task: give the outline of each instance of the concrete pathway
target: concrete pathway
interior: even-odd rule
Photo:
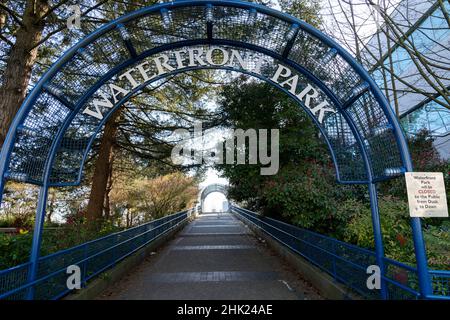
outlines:
[[[231,214],[219,213],[202,215],[183,229],[177,237],[157,252],[102,294],[98,299],[165,299],[170,300],[187,299],[198,300],[235,299],[254,299],[263,300],[267,299],[284,300],[311,299],[321,299],[315,290],[277,256],[241,222]]]

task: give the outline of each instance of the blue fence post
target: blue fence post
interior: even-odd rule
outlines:
[[[420,290],[421,298],[424,299],[429,295],[432,294],[432,289],[430,276],[428,267],[425,244],[423,237],[421,222],[420,218],[414,217],[416,218],[411,218],[411,224],[415,253],[417,270]],[[406,143],[406,139],[402,139],[399,141],[401,149],[401,154],[403,158],[405,165],[406,172],[413,172],[412,160]],[[400,130],[401,134],[404,132]]]
[[[82,280],[82,286],[85,287],[86,283],[87,272],[88,262],[88,246],[89,245],[85,244],[83,250],[83,258],[84,262],[83,265]]]
[[[424,240],[423,238],[421,222],[420,218],[411,218],[411,225],[412,229],[416,260],[417,270],[421,296],[424,300],[428,295],[432,294],[432,289],[430,276],[428,270],[426,251]]]
[[[40,188],[38,202],[36,211],[35,224],[33,234],[32,246],[31,250],[30,259],[30,265],[27,279],[27,283],[30,283],[36,280],[36,275],[37,275],[39,259],[41,242],[46,210],[47,199],[48,193],[48,187],[49,186],[45,185]],[[29,287],[27,292],[26,299],[29,300],[33,300],[34,298],[35,290],[34,285]]]
[[[0,176],[0,207],[1,207],[3,199],[4,191],[4,189],[6,182],[3,176]],[[1,171],[0,173],[1,175]]]
[[[332,242],[332,254],[333,254],[331,258],[332,258],[332,264],[333,276],[335,280],[337,280],[337,276],[336,259],[336,255],[337,255],[335,242]]]
[[[385,274],[384,259],[384,250],[382,234],[380,219],[378,203],[378,199],[376,187],[376,184],[370,182],[368,186],[369,191],[371,210],[371,214],[375,246],[376,262],[380,270],[382,276],[381,280],[380,297],[385,300],[388,298],[386,282],[383,278]]]

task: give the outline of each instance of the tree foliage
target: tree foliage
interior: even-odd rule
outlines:
[[[274,217],[280,217],[299,225],[310,228],[325,228],[333,218],[335,204],[330,196],[334,191],[332,170],[333,166],[326,146],[320,139],[316,129],[310,120],[297,104],[286,95],[268,84],[250,80],[246,77],[242,77],[224,87],[221,102],[221,109],[227,119],[227,125],[236,128],[249,129],[279,129],[280,135],[279,148],[279,171],[276,175],[268,176],[260,175],[260,165],[217,165],[224,177],[228,178],[231,185],[230,196],[238,201],[244,202],[252,208]]]
[[[112,210],[115,214],[115,218],[118,219],[117,224],[129,227],[147,221],[160,218],[168,214],[191,208],[196,200],[198,192],[198,187],[194,178],[185,175],[179,172],[176,172],[150,179],[146,178],[137,178],[133,180],[129,180],[128,178],[116,180],[110,195],[110,199]]]
[[[265,84],[249,80],[243,77],[224,87],[222,94],[221,109],[228,119],[226,125],[230,127],[263,129],[280,128],[280,168],[278,174],[271,176],[260,176],[259,165],[217,165],[224,177],[228,178],[230,183],[230,197],[244,206],[269,216],[370,249],[374,249],[374,240],[368,191],[365,186],[344,186],[336,184],[334,177],[334,168],[325,145],[321,141],[312,123],[307,119],[305,114],[289,97]],[[395,179],[379,184],[379,200],[381,223],[386,254],[390,258],[413,264],[415,261],[404,179]],[[427,132],[423,133],[410,139],[409,143],[416,171],[443,171],[449,192],[449,162],[441,161]],[[426,219],[425,224],[425,236],[431,240],[428,249],[430,265],[436,268],[448,268],[448,255],[439,247],[448,242],[448,227],[443,219]]]

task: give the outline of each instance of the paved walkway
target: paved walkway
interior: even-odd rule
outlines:
[[[285,300],[308,299],[320,299],[319,295],[293,270],[278,257],[241,222],[230,214],[219,213],[202,215],[183,229],[178,236],[136,268],[131,270],[129,274],[103,293],[99,299],[165,299],[172,300],[183,299],[204,300],[227,299],[270,299]]]

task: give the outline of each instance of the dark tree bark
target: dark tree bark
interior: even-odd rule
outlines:
[[[56,192],[55,190],[51,190],[50,193],[48,209],[46,213],[46,219],[47,223],[51,223],[52,222],[52,218],[54,211],[56,199]]]
[[[105,220],[109,220],[111,216],[110,195],[113,185],[113,166],[115,153],[113,151],[112,153],[111,159],[110,161],[108,179],[107,185],[105,193],[104,208],[104,216]]]
[[[41,39],[44,23],[41,19],[49,10],[49,5],[47,1],[43,0],[27,0],[22,23],[15,36],[15,42],[12,46],[9,54],[9,58],[4,73],[4,81],[0,89],[0,146],[2,146],[9,128],[14,117],[21,105],[27,93],[27,87],[31,77],[32,67],[37,57],[37,45]]]
[[[6,13],[5,11],[0,9],[0,31],[2,30],[6,23]]]
[[[102,221],[104,208],[105,198],[107,192],[109,176],[110,176],[114,149],[116,142],[116,135],[119,123],[121,109],[119,109],[114,112],[106,123],[101,141],[97,159],[95,163],[89,200],[87,208],[87,218],[89,223],[96,226]]]

